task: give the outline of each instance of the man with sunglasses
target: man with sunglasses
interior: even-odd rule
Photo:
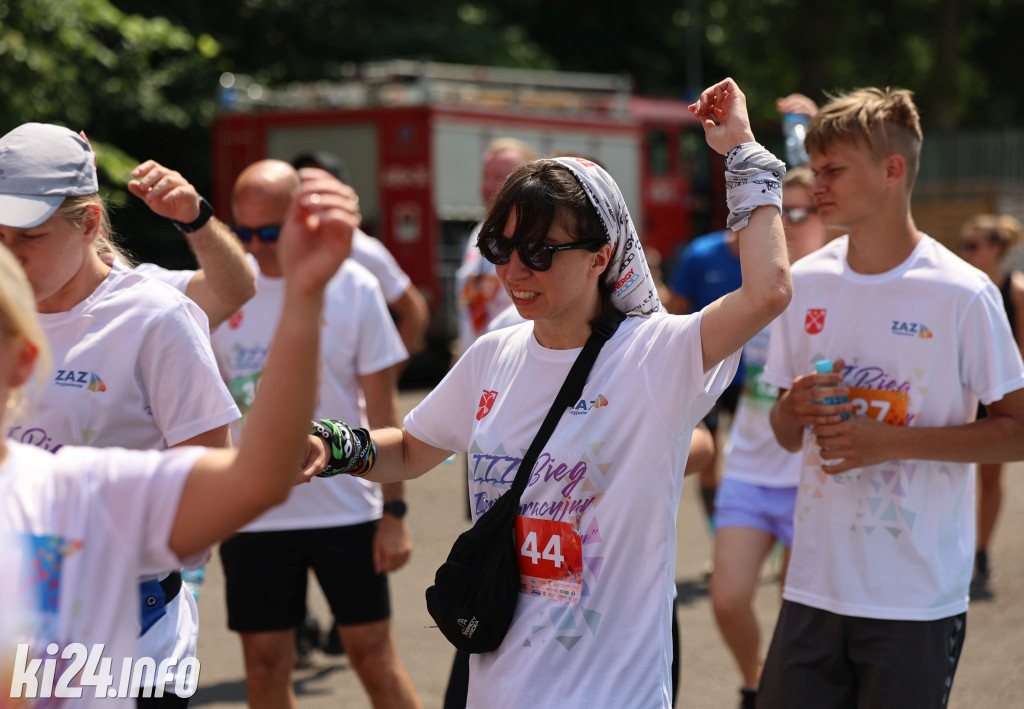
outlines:
[[[240,634],[244,653],[248,698],[251,708],[295,706],[291,677],[296,658],[295,632],[306,616],[307,577],[312,568],[327,599],[352,666],[375,706],[417,709],[421,706],[397,650],[390,620],[390,601],[386,574],[403,566],[411,551],[401,484],[379,485],[343,475],[314,486],[299,486],[284,504],[269,511],[220,546],[225,576],[229,628]],[[348,258],[326,288],[322,329],[318,415],[340,409],[373,428],[397,423],[397,393],[393,367],[408,357],[375,278],[359,264]],[[244,415],[234,439],[245,437],[245,414],[255,398],[271,335],[282,306],[284,281],[278,257],[278,235],[299,184],[299,171],[283,160],[262,160],[246,168],[237,179],[232,194],[233,230],[258,268],[258,294],[213,333],[214,350],[230,389]],[[315,193],[308,198],[315,205],[332,197]],[[322,176],[332,179],[326,171],[306,167]]]

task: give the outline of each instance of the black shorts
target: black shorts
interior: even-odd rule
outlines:
[[[727,412],[730,416],[734,415],[738,404],[739,397],[743,389],[742,385],[729,385],[718,398],[707,415],[704,417],[703,421],[711,433],[715,433],[719,425],[719,416],[722,411]]]
[[[882,620],[844,616],[784,600],[764,666],[758,696],[758,706],[764,709],[811,707],[818,709],[854,709],[859,706],[877,709],[940,709],[946,707],[966,634],[966,613],[932,621]]]
[[[375,573],[373,566],[373,541],[378,522],[373,521],[362,524],[331,528],[239,533],[220,544],[220,555],[224,571],[229,628],[236,632],[268,632],[298,627],[305,617],[308,570],[313,569],[338,625],[355,625],[389,619],[391,610],[387,576]]]

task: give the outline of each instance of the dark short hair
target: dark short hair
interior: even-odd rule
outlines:
[[[305,167],[318,167],[325,170],[345,184],[349,184],[349,177],[346,165],[340,157],[328,151],[318,150],[305,152],[295,156],[291,161],[292,166],[298,169]]]
[[[510,215],[515,215],[516,226],[511,240],[515,242],[543,240],[556,222],[578,241],[593,241],[595,245],[587,250],[597,252],[604,243],[611,243],[606,228],[582,186],[570,169],[555,161],[543,159],[521,165],[510,174],[484,219],[480,232],[480,240],[489,234],[503,234]],[[602,304],[600,318],[604,319],[614,308],[611,299],[611,286],[602,275],[597,282]]]

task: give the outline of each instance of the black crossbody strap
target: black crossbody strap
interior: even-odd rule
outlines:
[[[611,322],[601,322],[596,325],[580,353],[577,357],[541,426],[519,465],[512,487],[506,494],[518,500],[527,486],[528,480],[537,458],[556,427],[559,420],[566,409],[573,406],[579,401],[587,378],[598,355],[604,344],[614,333],[626,316],[617,310]]]

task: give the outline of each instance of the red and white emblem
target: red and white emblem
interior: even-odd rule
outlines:
[[[819,333],[824,329],[826,313],[826,309],[808,309],[806,314],[805,323],[805,329],[808,334],[815,334]]]
[[[498,391],[493,391],[483,390],[479,404],[478,411],[476,415],[476,420],[482,420],[490,411],[496,399]]]
[[[237,329],[241,326],[243,318],[243,311],[240,309],[231,316],[228,321],[229,328],[233,330]]]

